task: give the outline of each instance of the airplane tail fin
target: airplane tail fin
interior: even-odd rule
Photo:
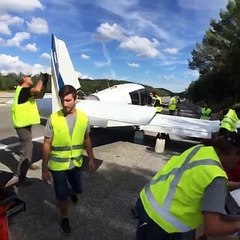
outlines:
[[[79,89],[80,85],[77,74],[74,68],[67,48],[65,42],[57,38],[52,33],[51,59],[51,63],[52,87],[52,112],[59,110],[61,108],[61,104],[59,99],[58,97],[58,93],[59,89],[68,84],[73,86],[77,89]]]

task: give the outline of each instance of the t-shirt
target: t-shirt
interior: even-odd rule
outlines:
[[[226,214],[225,207],[225,202],[227,195],[227,187],[228,181],[226,178],[222,177],[216,177],[212,182],[205,190],[201,208],[202,212],[214,212],[224,214]]]
[[[18,100],[18,104],[22,104],[28,101],[28,100],[31,96],[30,90],[31,92],[31,87],[23,87],[20,92],[19,95]]]

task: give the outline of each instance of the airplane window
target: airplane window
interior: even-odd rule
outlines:
[[[148,95],[146,90],[144,89],[140,89],[142,90],[139,90],[140,95],[141,105],[147,105],[148,104],[148,100],[146,99],[148,99]]]
[[[140,105],[139,92],[137,91],[132,92],[128,93],[130,94],[132,104],[135,105]]]
[[[145,89],[139,89],[141,90],[134,91],[130,93],[129,92],[131,99],[133,105],[146,105],[147,103],[147,93]]]

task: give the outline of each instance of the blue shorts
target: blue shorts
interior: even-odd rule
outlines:
[[[67,200],[71,191],[69,188],[69,183],[71,187],[73,192],[73,193],[77,194],[82,192],[82,173],[80,168],[78,167],[74,167],[73,169],[62,171],[51,171],[52,176],[54,184],[55,195],[57,200],[63,201]]]

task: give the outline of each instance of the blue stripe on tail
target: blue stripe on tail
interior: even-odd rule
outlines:
[[[58,58],[57,56],[56,47],[54,35],[52,33],[52,42],[51,46],[52,45],[53,61],[54,66],[56,74],[57,81],[58,85],[58,89],[60,89],[65,85],[59,70]]]

